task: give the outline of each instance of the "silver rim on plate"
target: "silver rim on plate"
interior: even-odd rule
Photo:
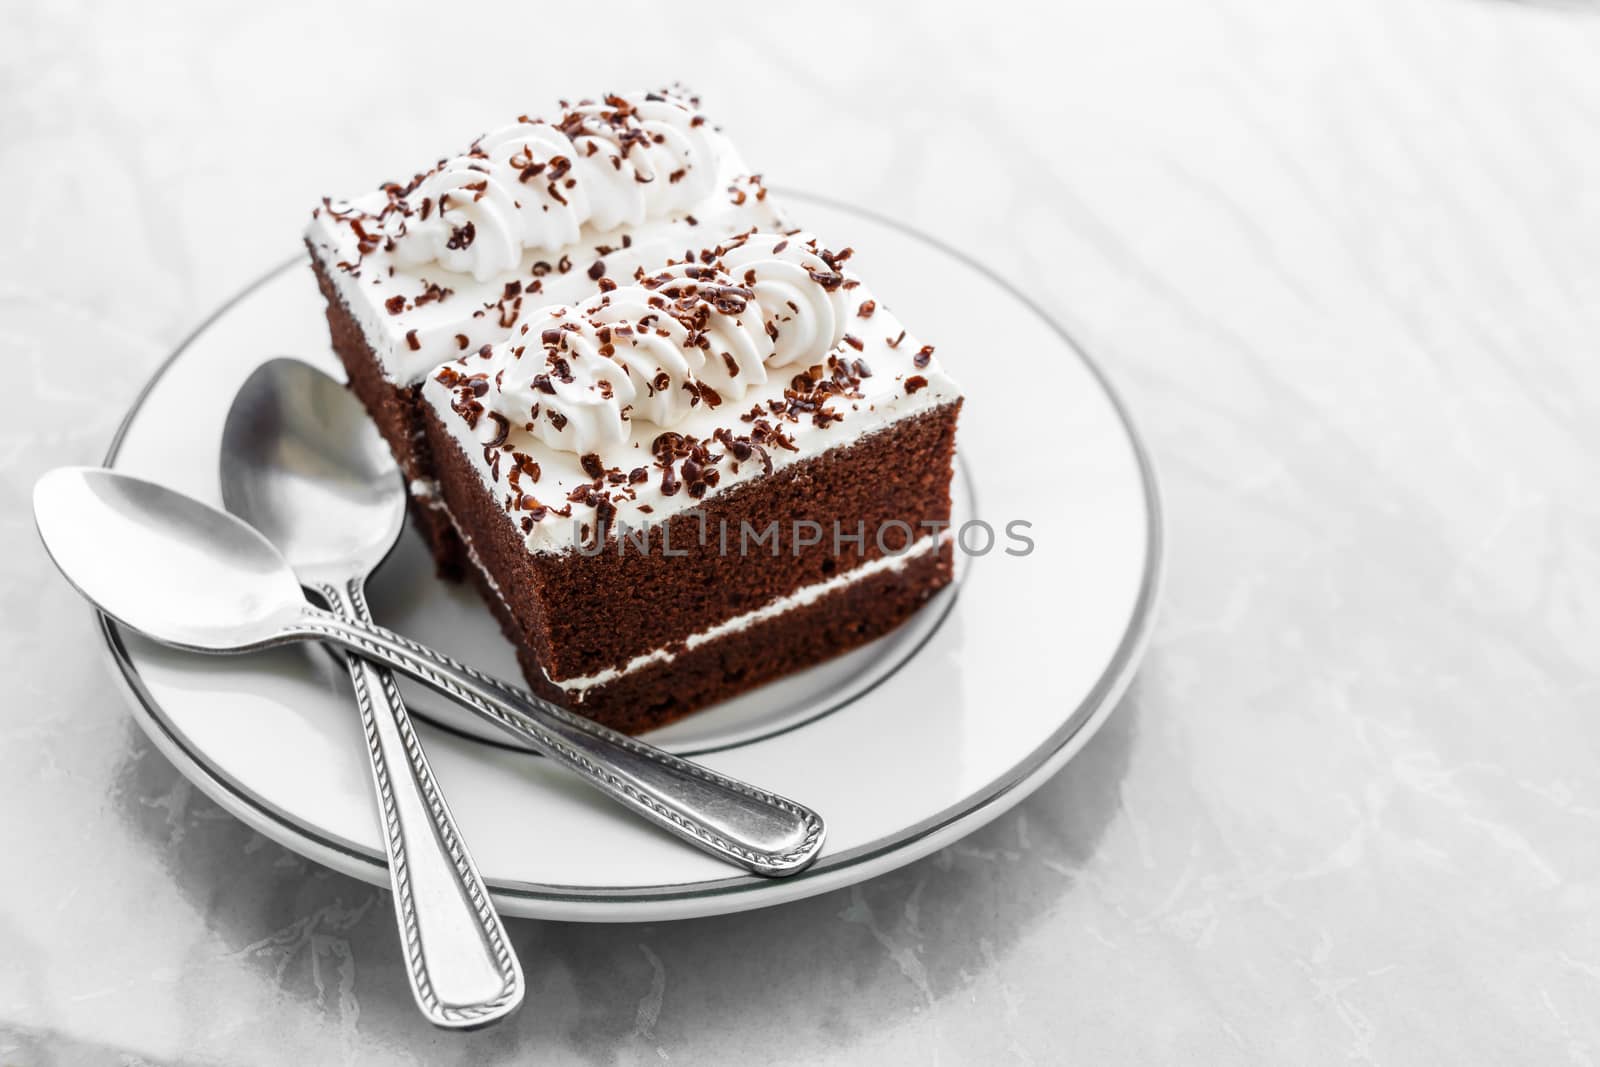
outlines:
[[[977,829],[1005,811],[1053,773],[1094,734],[1125,690],[1148,638],[1162,575],[1164,551],[1161,505],[1153,465],[1124,404],[1106,376],[1073,337],[1026,294],[960,250],[886,216],[815,195],[779,189],[785,199],[812,202],[861,216],[900,232],[960,262],[1007,291],[1070,349],[1099,385],[1113,409],[1137,462],[1147,519],[1145,562],[1138,597],[1116,651],[1087,695],[1047,739],[1003,775],[941,811],[895,833],[839,853],[825,854],[808,871],[776,882],[747,874],[696,884],[611,888],[580,887],[486,880],[495,898],[510,902],[580,903],[591,905],[702,900],[708,898],[758,897],[783,887],[782,900],[812,895],[793,887],[818,882],[817,892],[850,883],[849,871],[890,853],[905,852],[904,862],[912,862],[942,843]],[[135,704],[138,719],[171,759],[225,808],[247,811],[282,830],[275,838],[287,848],[296,843],[343,858],[351,866],[366,867],[374,884],[388,881],[383,856],[350,847],[280,813],[271,804],[239,787],[188,743],[149,692],[127,650],[120,629],[109,617],[98,616],[108,655]],[[224,315],[264,285],[304,262],[299,255],[265,273],[206,317],[157,368],[141,388],[114,435],[102,463],[113,468],[125,436],[152,390],[198,338]],[[789,729],[800,729],[845,705],[839,704]],[[761,906],[759,898],[725,908],[729,911]],[[905,659],[914,660],[926,638]]]

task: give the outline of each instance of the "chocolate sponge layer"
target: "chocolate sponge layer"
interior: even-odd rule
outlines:
[[[623,732],[639,734],[768,682],[843,654],[896,629],[952,579],[953,550],[948,543],[908,560],[903,568],[877,573],[804,606],[687,650],[678,649],[672,661],[654,663],[587,690],[577,699],[546,678],[531,648],[519,643],[516,654],[530,688],[542,696]],[[516,642],[517,624],[475,568],[472,575],[508,636]]]
[[[514,521],[493,496],[436,411],[425,409],[424,422],[447,508],[484,569],[501,590],[520,631],[519,638],[553,679],[589,676],[705,630],[808,586],[832,579],[900,547],[904,540],[889,528],[880,547],[875,532],[896,521],[920,533],[949,520],[951,466],[958,405],[948,405],[896,422],[865,438],[735,486],[671,517],[641,551],[634,542],[611,543],[592,556],[576,551],[530,554]],[[739,552],[739,530],[763,528],[778,523],[777,556],[764,545]],[[817,522],[827,531],[816,544],[800,546],[789,534],[800,521]],[[841,542],[837,553],[831,533],[835,520],[845,531],[866,531],[861,547]],[[727,552],[718,533],[729,530]],[[551,515],[546,522],[569,522]]]
[[[466,575],[467,559],[464,548],[437,500],[415,492],[419,484],[432,487],[436,479],[422,423],[419,385],[398,385],[388,380],[381,361],[325,271],[325,266],[312,252],[312,265],[327,305],[326,314],[333,348],[345,369],[350,386],[363,403],[394,455],[411,489],[411,515],[431,549],[440,576],[458,580]]]

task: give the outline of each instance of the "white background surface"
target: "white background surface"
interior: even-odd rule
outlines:
[[[643,7],[624,19],[517,5],[494,17],[436,4],[336,14],[322,8],[38,4],[8,13],[0,50],[0,361],[0,474],[6,491],[0,574],[0,1063],[204,1062],[789,1061],[1589,1062],[1600,1057],[1600,725],[1600,487],[1600,368],[1600,21],[1592,7],[1469,0],[1219,3],[1056,4],[1049,18],[999,5],[882,10]],[[686,77],[774,183],[833,193],[945,236],[1033,289],[1106,366],[1132,403],[1163,475],[1171,556],[1163,611],[1145,667],[1120,712],[1070,768],[1009,816],[942,854],[862,887],[770,912],[642,928],[513,923],[531,992],[516,1022],[471,1038],[430,1034],[413,1016],[384,893],[310,866],[245,829],[195,793],[137,733],[98,660],[92,621],[37,548],[24,501],[42,469],[97,459],[142,379],[203,315],[284,253],[314,199],[392,176],[551,95]]]

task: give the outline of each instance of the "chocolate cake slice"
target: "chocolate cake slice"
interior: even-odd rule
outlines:
[[[535,308],[586,298],[604,272],[616,277],[752,228],[777,229],[785,223],[757,174],[751,174],[728,139],[705,118],[694,98],[677,89],[616,95],[559,106],[548,120],[523,116],[411,178],[348,201],[327,199],[314,212],[305,239],[326,304],[333,347],[408,478],[417,519],[444,574],[461,575],[465,560],[452,527],[439,510],[437,478],[423,429],[417,393],[421,380],[441,363],[506,339]]]
[[[620,729],[637,732],[862,644],[894,628],[951,579],[950,492],[959,391],[934,358],[846,267],[849,251],[831,252],[803,232],[750,232],[629,272],[603,264],[591,297],[527,313],[506,340],[466,354],[434,371],[420,392],[425,439],[440,486],[440,509],[464,542],[472,570],[537,692]]]
[[[949,493],[959,392],[926,346],[913,339],[847,268],[848,250],[833,253],[794,227],[692,96],[667,89],[561,104],[547,120],[524,116],[411,178],[349,201],[324,200],[305,233],[336,352],[407,476],[416,518],[443,574],[475,580],[516,649],[530,685],[547,697],[622,729],[637,732],[864,643],[894,628],[952,577]]]

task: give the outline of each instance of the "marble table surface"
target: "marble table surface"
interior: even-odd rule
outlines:
[[[11,376],[0,396],[0,671],[0,1064],[670,1062],[1593,1062],[1600,1057],[1600,462],[1600,11],[1591,5],[1474,0],[1135,0],[1122,4],[803,7],[719,11],[655,4],[595,23],[592,8],[508,5],[494,15],[424,3],[335,11],[331,5],[123,5],[35,0],[9,8],[0,49],[0,362]],[[143,379],[205,313],[292,249],[306,209],[322,194],[364,187],[550,96],[687,78],[777,184],[831,194],[899,217],[969,251],[1030,290],[1105,366],[1142,424],[1164,483],[1169,577],[1149,655],[1122,708],[1080,757],[1015,811],[938,855],[858,887],[771,911],[646,927],[511,923],[529,978],[528,1005],[512,1023],[467,1037],[429,1032],[409,1005],[386,893],[316,867],[249,831],[188,785],[133,725],[100,660],[92,617],[45,562],[26,507],[32,481],[49,466],[96,461]]]

